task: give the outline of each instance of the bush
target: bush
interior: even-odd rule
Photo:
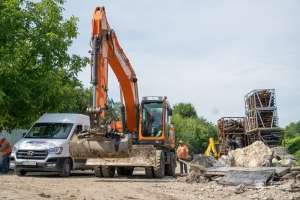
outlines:
[[[298,165],[300,165],[300,136],[296,136],[298,137],[288,139],[284,139],[282,143],[282,146],[287,147],[290,153],[296,156],[298,160]]]

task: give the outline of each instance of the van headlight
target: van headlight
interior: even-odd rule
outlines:
[[[17,147],[16,149],[15,145],[12,150],[12,153],[16,153],[18,149]]]
[[[57,147],[48,149],[47,148],[48,154],[61,154],[63,150],[63,147]]]

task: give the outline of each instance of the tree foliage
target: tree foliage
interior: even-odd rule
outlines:
[[[77,37],[77,18],[73,16],[66,20],[62,16],[64,0],[42,0],[36,3],[25,0],[2,0],[0,3],[0,110],[0,129],[5,129],[9,130],[17,128],[26,128],[42,114],[46,112],[56,112],[70,105],[75,103],[74,98],[78,98],[72,92],[75,88],[82,87],[81,83],[77,77],[78,72],[88,63],[88,59],[75,55],[69,55],[67,51],[72,44],[72,40]]]
[[[86,112],[87,108],[91,107],[92,105],[92,100],[93,96],[92,91],[92,87],[90,88],[77,87],[72,90],[68,91],[69,92],[68,96],[72,97],[68,103],[63,105],[62,109],[59,110],[60,113],[70,113],[87,114]]]
[[[176,104],[173,106],[173,110],[174,114],[179,114],[184,118],[197,118],[197,113],[195,107],[190,103],[184,103],[180,102],[182,103]]]
[[[300,121],[295,123],[293,122],[292,122],[288,125],[286,126],[284,130],[285,134],[285,138],[292,138],[300,136]]]
[[[282,147],[283,146],[287,147],[290,153],[294,155],[298,158],[298,165],[300,165],[300,137],[299,135],[293,138],[284,139],[282,143]]]
[[[121,102],[113,102],[115,103],[111,103],[109,108],[107,112],[107,115],[108,119],[113,120],[121,120],[121,112],[120,105],[121,107]]]
[[[195,109],[193,105],[189,103],[188,104],[180,103],[174,106],[174,110],[172,118],[175,127],[176,137],[176,146],[178,146],[179,140],[183,140],[189,149],[189,154],[191,157],[196,154],[204,153],[208,145],[210,137],[217,139],[217,130],[216,126],[202,117],[198,117]]]

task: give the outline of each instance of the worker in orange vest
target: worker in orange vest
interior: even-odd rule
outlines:
[[[8,140],[7,140],[2,136],[0,136],[0,152],[2,152],[2,157],[1,164],[2,174],[6,174],[9,170],[7,163],[9,157],[12,151],[12,149],[10,144]]]
[[[188,156],[188,149],[186,145],[184,144],[182,140],[181,141],[180,139],[179,144],[176,154],[177,160],[179,159],[183,160],[187,160]],[[180,174],[184,173],[183,172],[183,166],[184,168],[185,173],[187,173],[188,172],[186,163],[180,162]]]

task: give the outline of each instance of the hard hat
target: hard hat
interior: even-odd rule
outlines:
[[[181,141],[180,139],[179,143],[183,143],[182,139]]]

